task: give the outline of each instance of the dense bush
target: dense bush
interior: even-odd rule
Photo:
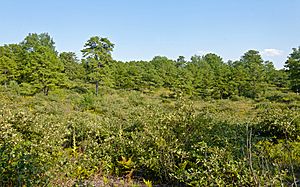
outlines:
[[[49,184],[53,185],[71,185],[77,183],[83,183],[98,184],[100,179],[102,185],[111,176],[121,177],[128,183],[133,184],[132,179],[139,181],[143,178],[157,184],[164,184],[200,186],[214,185],[251,186],[259,185],[272,186],[296,183],[300,168],[299,108],[292,104],[263,102],[259,103],[249,100],[232,101],[228,100],[212,101],[207,102],[187,99],[170,99],[162,98],[157,94],[145,94],[135,91],[118,91],[105,88],[100,88],[100,95],[81,94],[64,90],[54,92],[48,96],[39,95],[33,96],[18,96],[16,92],[4,90],[1,93],[0,143],[1,167],[0,173],[2,186],[39,185]],[[74,181],[67,184],[66,181]]]

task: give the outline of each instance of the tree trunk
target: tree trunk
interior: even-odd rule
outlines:
[[[49,91],[49,87],[45,86],[43,89],[44,95],[46,95],[47,96]]]
[[[98,95],[99,85],[99,81],[96,81],[96,97]]]
[[[8,80],[7,75],[8,71],[6,69],[5,71],[5,75],[7,79],[7,80],[4,81],[4,85],[6,89],[7,88],[7,84]]]

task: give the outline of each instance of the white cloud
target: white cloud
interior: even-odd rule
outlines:
[[[262,54],[268,57],[282,56],[283,55],[283,51],[278,49],[264,49],[262,52]]]

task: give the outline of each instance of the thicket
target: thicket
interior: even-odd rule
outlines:
[[[120,91],[101,88],[101,95],[96,96],[90,93],[82,94],[65,90],[60,90],[45,96],[39,94],[28,97],[20,96],[2,87],[1,96],[0,124],[1,130],[0,140],[1,168],[0,173],[2,186],[61,185],[67,185],[66,181],[73,181],[69,184],[108,184],[111,176],[118,176],[127,184],[133,184],[133,181],[149,180],[156,184],[188,185],[195,186],[212,185],[253,186],[260,185],[265,186],[290,185],[298,182],[300,169],[300,136],[299,97],[291,103],[273,103],[268,101],[256,102],[249,100],[231,101],[233,100],[204,101],[185,99],[165,99],[162,95],[152,94],[146,94],[136,91]]]
[[[288,60],[286,70],[276,70],[271,62],[264,62],[257,51],[251,50],[245,53],[239,61],[224,63],[221,57],[214,54],[192,57],[189,62],[180,56],[176,61],[163,57],[156,57],[149,61],[119,62],[112,60],[110,53],[114,46],[108,39],[93,36],[85,45],[83,51],[86,57],[80,61],[73,52],[58,53],[50,36],[45,34],[29,34],[20,44],[11,44],[0,47],[0,155],[0,186],[48,186],[96,185],[101,186],[114,184],[138,186],[144,183],[149,186],[156,184],[163,184],[189,186],[270,186],[299,185],[300,169],[300,97],[297,93],[298,80],[297,73],[297,54],[300,50],[294,49]]]

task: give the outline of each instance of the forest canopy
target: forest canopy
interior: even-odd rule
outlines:
[[[196,55],[192,56],[190,60],[186,60],[184,56],[179,56],[177,60],[168,59],[167,57],[159,56],[154,57],[149,61],[136,61],[124,62],[113,60],[111,53],[113,51],[114,45],[108,39],[97,36],[91,37],[84,45],[82,52],[84,58],[79,61],[74,52],[58,52],[55,47],[55,43],[49,34],[45,33],[38,34],[34,33],[30,33],[25,39],[18,44],[7,44],[0,47],[0,83],[7,86],[8,84],[15,83],[19,85],[22,93],[31,95],[36,93],[43,92],[46,96],[49,91],[59,87],[65,87],[70,88],[77,86],[75,82],[90,82],[96,85],[96,95],[99,84],[117,89],[138,90],[144,90],[148,91],[158,88],[164,88],[168,89],[176,95],[186,95],[204,98],[224,99],[239,96],[251,98],[257,98],[261,96],[269,90],[276,89],[290,89],[295,92],[299,92],[299,49],[294,48],[286,62],[286,69],[279,70],[275,68],[272,62],[263,60],[259,52],[255,50],[250,50],[241,55],[241,60],[224,62],[222,58],[216,54],[210,53],[202,56]]]

